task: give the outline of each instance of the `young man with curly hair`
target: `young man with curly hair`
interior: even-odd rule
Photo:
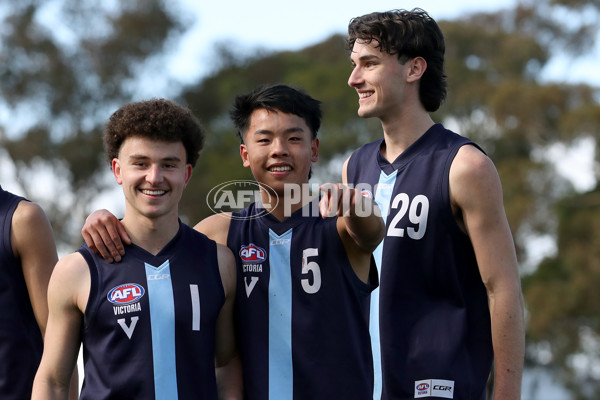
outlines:
[[[232,308],[235,291],[235,265],[232,252],[179,221],[178,203],[189,180],[203,144],[203,131],[190,111],[170,101],[157,99],[124,105],[111,116],[104,133],[104,146],[117,182],[123,187],[126,209],[122,224],[132,241],[119,265],[108,263],[85,246],[57,262],[48,290],[49,317],[43,356],[34,384],[33,399],[66,399],[70,374],[76,362],[79,345],[83,342],[84,376],[81,399],[112,399],[116,398],[171,399],[184,398],[217,399],[215,365],[226,364],[234,355]]]

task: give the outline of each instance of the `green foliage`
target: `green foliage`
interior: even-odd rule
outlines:
[[[600,188],[588,193],[571,196],[560,201],[555,210],[559,220],[558,228],[557,255],[543,261],[535,272],[523,280],[526,303],[530,312],[528,333],[532,342],[549,342],[556,365],[563,366],[561,374],[571,390],[581,398],[597,398],[600,393],[600,388],[592,373],[588,370],[575,369],[571,361],[574,354],[583,354],[595,362],[600,361],[600,352],[597,347],[600,333],[600,315],[597,308],[600,303],[600,292],[597,287],[600,280]],[[591,337],[596,341],[593,346],[585,339]]]
[[[53,225],[72,230],[67,221],[77,221],[77,226],[89,212],[88,205],[107,185],[99,172],[105,170],[101,140],[102,126],[112,111],[122,104],[133,99],[131,82],[139,71],[139,64],[162,51],[166,41],[182,30],[179,21],[165,9],[166,5],[158,0],[141,0],[124,2],[111,9],[103,5],[73,0],[46,2],[27,1],[14,3],[7,15],[1,16],[4,29],[0,33],[3,46],[0,55],[0,84],[3,96],[0,105],[11,116],[11,120],[4,121],[0,142],[17,168],[17,179],[23,187],[23,194],[41,203],[48,213]],[[74,196],[53,196],[37,199],[32,195],[37,189],[30,176],[46,169],[55,170],[56,176]],[[47,21],[42,17],[52,5],[59,6],[57,14]],[[14,121],[27,120],[32,125],[24,127]],[[58,232],[58,237],[65,240],[70,233]],[[60,35],[53,30],[56,24],[61,26]],[[67,242],[80,243],[78,235]],[[89,29],[91,23],[96,29]]]

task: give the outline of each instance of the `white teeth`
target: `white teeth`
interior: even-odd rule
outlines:
[[[359,97],[362,98],[370,97],[373,94],[369,92],[370,93],[359,93]]]
[[[151,195],[156,196],[162,195],[167,192],[163,191],[165,190],[142,190],[142,194],[143,193],[147,195]]]
[[[275,172],[279,172],[290,171],[291,169],[291,167],[287,166],[283,166],[281,167],[271,167],[270,170]]]

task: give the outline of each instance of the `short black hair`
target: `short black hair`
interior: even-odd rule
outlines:
[[[297,115],[303,119],[311,131],[313,139],[317,137],[317,133],[320,128],[322,117],[321,102],[315,99],[302,90],[297,88],[282,84],[277,84],[273,85],[262,85],[257,87],[251,92],[247,94],[237,96],[234,101],[233,107],[230,111],[230,116],[233,123],[237,130],[237,133],[243,144],[243,136],[249,128],[250,118],[253,112],[258,109],[264,109],[268,111],[280,111],[284,113]]]

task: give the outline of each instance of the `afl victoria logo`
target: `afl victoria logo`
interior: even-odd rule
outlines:
[[[141,285],[134,283],[127,283],[115,287],[108,292],[107,298],[111,303],[121,305],[129,304],[139,300],[144,296],[145,290]]]
[[[242,246],[239,253],[241,258],[243,262],[250,263],[260,263],[266,261],[266,255],[265,250],[251,243],[246,246]]]
[[[425,383],[423,383],[419,384],[416,388],[417,390],[421,391],[429,389],[429,384]]]

